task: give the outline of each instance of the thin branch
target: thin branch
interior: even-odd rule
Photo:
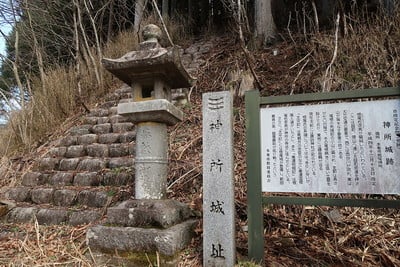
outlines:
[[[102,57],[102,52],[99,39],[98,32],[95,21],[93,17],[90,12],[90,10],[87,4],[86,0],[83,1],[88,15],[91,22],[95,37],[96,46],[97,52],[97,57],[101,59]],[[101,71],[98,72],[98,73],[100,80],[100,81],[99,85],[102,89],[104,84],[103,81],[103,76]],[[92,6],[91,2],[89,0],[90,5]],[[97,68],[95,65],[94,67],[97,69]]]
[[[309,53],[296,63],[289,68],[289,69],[293,69],[295,67],[310,56],[313,52],[314,51],[310,51]]]
[[[45,77],[44,68],[43,57],[42,53],[39,48],[39,43],[33,26],[32,21],[31,12],[29,8],[28,9],[28,4],[27,0],[25,0],[26,10],[27,15],[28,15],[30,30],[32,35],[33,41],[34,52],[35,52],[37,59],[42,86],[43,90],[46,91]],[[21,87],[20,89],[22,93],[23,95],[23,90]]]
[[[256,82],[257,88],[262,91],[263,87],[254,69],[253,65],[253,61],[249,52],[247,48],[242,44],[241,45],[241,49],[243,50],[245,57],[245,59],[254,78]]]
[[[93,67],[98,85],[101,86],[101,80],[100,76],[97,62],[94,57],[91,51],[87,35],[83,26],[81,9],[79,4],[78,1],[74,1],[74,3],[77,9],[77,16],[78,22],[82,35],[86,49],[85,48],[87,55],[88,55]]]
[[[335,46],[333,56],[331,61],[326,70],[323,85],[323,92],[326,92],[331,90],[332,69],[334,63],[337,57],[338,47],[338,40],[339,30],[340,16],[340,12],[339,14],[338,12],[336,21],[335,38]],[[329,87],[327,84],[329,81]]]
[[[170,36],[165,23],[164,24],[164,20],[162,16],[155,0],[152,0],[152,2],[154,9],[155,9],[158,16],[160,20],[165,33],[167,37],[167,38],[172,46],[174,46],[174,44]]]
[[[309,62],[310,61],[308,58],[307,60],[303,65],[295,78],[292,83],[292,91],[291,89],[290,95],[292,95],[294,91],[295,84],[302,73],[304,69]]]
[[[317,10],[316,5],[314,0],[311,1],[313,2],[311,2],[314,14],[316,26],[316,31],[318,34],[319,30],[319,22]]]
[[[197,166],[193,168],[184,174],[174,181],[169,185],[168,184],[167,190],[170,190],[174,185],[178,183],[185,178],[194,171],[199,169],[198,168]]]

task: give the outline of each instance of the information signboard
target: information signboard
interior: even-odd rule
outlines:
[[[271,107],[261,108],[260,114],[261,134],[261,152],[262,192],[295,192],[399,194],[400,190],[400,99],[390,100],[339,103],[282,107]]]

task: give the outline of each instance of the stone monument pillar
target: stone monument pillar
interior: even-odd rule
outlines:
[[[166,187],[168,171],[168,141],[167,126],[173,125],[182,120],[184,114],[171,103],[171,89],[178,88],[186,88],[191,86],[192,79],[183,67],[180,60],[178,47],[164,48],[160,46],[161,30],[155,25],[150,24],[143,28],[143,36],[144,40],[140,45],[139,50],[130,52],[118,59],[102,59],[103,66],[114,75],[132,87],[133,93],[133,101],[118,104],[118,114],[125,116],[136,125],[135,189],[135,199],[126,201],[116,206],[107,209],[107,225],[114,225],[110,226],[97,225],[89,229],[87,233],[87,243],[100,261],[105,257],[108,262],[111,257],[113,263],[137,266],[149,266],[149,260],[156,259],[160,262],[161,266],[175,266],[178,253],[190,242],[194,226],[197,222],[191,219],[191,211],[187,206],[174,200],[166,200]]]

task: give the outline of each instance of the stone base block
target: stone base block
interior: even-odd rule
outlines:
[[[115,207],[108,208],[107,213],[107,224],[113,225],[135,227],[146,227],[167,228],[189,219],[191,215],[191,211],[188,206],[175,200],[154,200],[143,199],[139,200],[128,200]]]
[[[129,118],[129,121],[137,123],[140,122],[156,122],[165,123],[170,126],[174,125],[179,122],[183,120],[183,112],[176,107],[166,99],[155,99],[146,101],[138,102],[120,103],[118,106],[118,114]]]
[[[86,238],[88,246],[90,247],[92,251],[106,253],[113,255],[115,252],[118,255],[128,255],[131,253],[158,253],[164,257],[174,257],[190,243],[194,233],[194,228],[197,222],[196,220],[190,220],[176,225],[167,229],[142,228],[126,227],[109,227],[100,225],[90,228],[87,232]]]
[[[171,256],[162,256],[156,253],[132,253],[134,252],[116,253],[110,254],[98,252],[92,252],[91,254],[87,253],[86,257],[91,261],[94,261],[95,265],[96,266],[119,267],[123,266],[130,267],[142,267],[155,266],[170,267],[174,267],[178,266],[179,260],[179,255]]]

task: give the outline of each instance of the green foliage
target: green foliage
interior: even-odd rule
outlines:
[[[115,190],[111,189],[112,190],[107,191],[107,195],[108,197],[112,197],[116,195],[117,192]]]

